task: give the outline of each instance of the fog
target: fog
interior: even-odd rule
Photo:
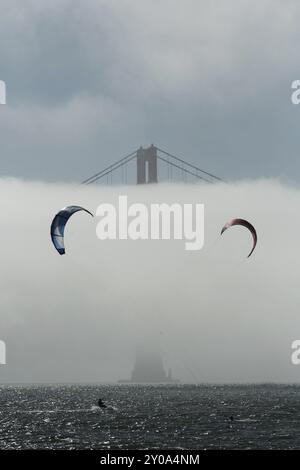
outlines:
[[[0,183],[1,227],[1,254],[0,339],[6,342],[7,364],[0,367],[0,382],[107,382],[130,377],[137,347],[141,342],[161,349],[165,367],[172,367],[174,376],[184,381],[217,382],[281,381],[299,381],[300,368],[291,364],[291,342],[300,337],[299,302],[300,252],[298,216],[300,197],[300,188],[287,185],[275,180],[242,181],[233,184],[199,185],[176,185],[164,184],[126,187],[55,184],[2,179]],[[49,231],[52,218],[59,209],[68,204],[80,204],[95,213],[98,205],[104,202],[116,204],[119,194],[128,195],[128,202],[205,203],[205,245],[201,251],[185,251],[183,240],[169,241],[121,240],[100,241],[96,236],[97,216],[93,219],[86,213],[77,213],[70,220],[65,232],[66,256],[59,256],[51,243]],[[251,247],[251,235],[243,227],[235,227],[218,236],[223,225],[231,217],[244,217],[256,226],[258,237],[257,247],[251,258],[246,259]]]

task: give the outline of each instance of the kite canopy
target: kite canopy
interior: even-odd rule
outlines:
[[[246,220],[238,218],[235,218],[225,224],[221,231],[221,235],[230,227],[234,226],[235,225],[240,225],[245,227],[251,232],[253,240],[253,245],[252,249],[248,255],[248,257],[250,257],[254,250],[257,243],[257,234],[255,229],[253,225]]]
[[[59,211],[54,218],[51,225],[51,238],[54,245],[59,254],[61,255],[65,254],[64,237],[64,233],[65,227],[70,217],[75,213],[79,211],[84,211],[93,216],[93,214],[84,208],[80,206],[68,206]]]

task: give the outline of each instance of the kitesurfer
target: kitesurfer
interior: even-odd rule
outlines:
[[[101,408],[106,408],[107,407],[101,398],[98,400],[98,406]]]

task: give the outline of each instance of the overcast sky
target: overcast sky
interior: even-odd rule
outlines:
[[[49,1],[27,0],[1,0],[0,33],[0,79],[6,80],[8,105],[0,107],[1,164],[0,173],[33,179],[79,181],[140,146],[153,143],[227,179],[263,176],[280,176],[298,180],[300,167],[298,154],[300,107],[291,104],[291,81],[300,78],[299,64],[300,44],[299,24],[300,6],[298,0],[282,2],[278,0],[229,0],[225,2],[196,0],[53,0]]]

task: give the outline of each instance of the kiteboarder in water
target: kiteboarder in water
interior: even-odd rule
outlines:
[[[98,406],[101,408],[106,408],[107,407],[104,403],[102,399],[100,398],[98,401]]]

